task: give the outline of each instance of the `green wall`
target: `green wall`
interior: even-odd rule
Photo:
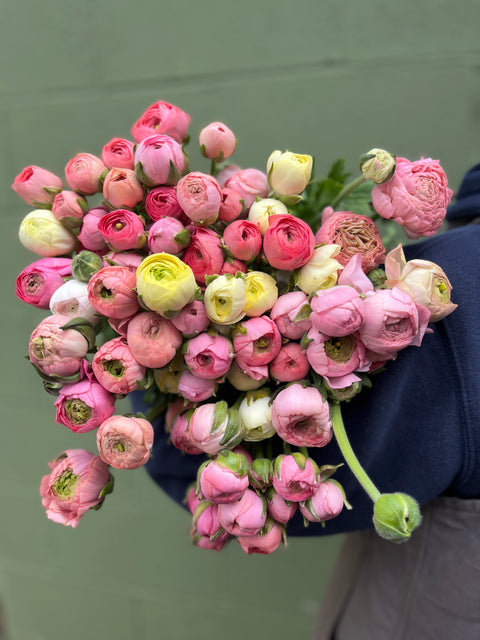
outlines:
[[[264,0],[135,1],[0,0],[0,198],[2,251],[1,378],[2,400],[0,486],[2,525],[0,529],[0,591],[10,640],[123,640],[207,638],[310,638],[317,609],[341,538],[290,540],[288,547],[269,557],[246,557],[235,544],[219,554],[199,550],[189,545],[189,517],[158,490],[142,470],[116,473],[116,488],[99,513],[89,513],[75,531],[47,521],[39,500],[38,485],[49,461],[67,447],[95,447],[91,434],[76,437],[54,421],[53,398],[43,391],[40,380],[24,358],[30,333],[45,314],[18,302],[14,295],[14,278],[34,257],[17,242],[17,226],[29,209],[9,187],[24,166],[36,163],[61,175],[68,159],[81,150],[99,154],[104,143],[114,136],[130,137],[130,126],[148,105],[160,98],[178,105],[192,116],[190,153],[194,169],[208,167],[194,149],[199,130],[210,121],[223,120],[238,136],[237,163],[262,168],[274,147],[316,155],[319,174],[338,156],[344,156],[354,171],[359,154],[378,145],[414,160],[422,155],[440,158],[455,189],[465,171],[480,159],[480,49],[478,38],[480,7],[477,0],[405,0],[401,3],[370,0],[343,3],[333,0]]]

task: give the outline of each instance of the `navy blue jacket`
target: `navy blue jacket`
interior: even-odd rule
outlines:
[[[425,335],[421,347],[409,347],[399,353],[396,361],[388,363],[385,370],[372,377],[373,389],[365,389],[349,403],[341,403],[345,426],[355,453],[375,484],[382,493],[400,491],[410,494],[423,504],[444,493],[467,498],[480,496],[480,318],[480,225],[459,228],[405,247],[406,259],[420,258],[436,262],[444,269],[453,286],[452,298],[459,306],[450,316],[433,325],[433,333]],[[152,457],[146,468],[154,480],[176,501],[182,502],[187,485],[194,480],[201,457],[184,455],[167,442],[162,423],[159,419],[155,425],[155,440]],[[372,503],[345,464],[333,476],[342,484],[353,509],[344,511],[324,527],[315,523],[305,528],[301,517],[297,516],[287,526],[287,535],[323,535],[372,527]],[[309,448],[309,453],[320,464],[339,464],[343,458],[334,440],[329,445],[320,449]],[[141,396],[133,394],[135,409],[142,410]]]

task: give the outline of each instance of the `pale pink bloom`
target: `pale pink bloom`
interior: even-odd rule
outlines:
[[[250,366],[260,366],[265,365],[272,361],[279,352],[281,345],[281,336],[275,323],[267,316],[260,316],[243,322],[239,325],[239,329],[235,334],[233,338],[233,345],[237,363],[241,368],[245,365]]]
[[[16,283],[16,296],[22,301],[42,309],[48,309],[51,296],[64,282],[64,278],[71,277],[71,270],[72,260],[69,258],[43,258],[30,264],[17,276]]]
[[[205,285],[205,276],[210,275],[219,274],[225,258],[220,242],[220,239],[217,233],[211,229],[198,227],[192,225],[187,228],[191,234],[191,241],[182,258],[183,262],[191,268],[195,276],[196,282],[200,285]]]
[[[150,422],[142,418],[117,415],[110,417],[101,424],[97,432],[97,444],[100,456],[106,463],[117,469],[135,469],[144,465],[150,457],[154,439],[154,431]]]
[[[55,195],[62,190],[63,186],[62,180],[54,174],[38,166],[28,166],[16,177],[13,184],[11,185],[15,192],[26,202],[36,207],[40,204],[53,202]]]
[[[302,220],[289,214],[269,216],[269,226],[264,235],[263,242],[263,248],[265,256],[271,266],[277,269],[286,270],[292,270],[300,268],[309,262],[315,247],[315,237],[309,225]]]
[[[247,262],[257,257],[262,249],[262,237],[260,232],[255,224],[247,220],[236,220],[228,225],[224,231],[223,236],[223,242],[227,249],[233,257]]]
[[[373,293],[374,289],[373,283],[367,276],[363,270],[362,265],[362,258],[361,254],[355,254],[346,264],[344,268],[340,273],[338,280],[338,284],[342,286],[351,286],[359,293],[365,296]]]
[[[219,211],[218,219],[227,222],[231,222],[239,218],[244,211],[245,205],[243,198],[238,192],[231,188],[225,188],[221,188],[222,200]]]
[[[264,173],[256,169],[250,168],[239,170],[232,176],[226,180],[222,186],[232,189],[238,192],[245,204],[245,208],[248,210],[257,197],[264,198],[268,196],[270,189],[268,184],[267,177]]]
[[[448,187],[447,178],[438,161],[429,158],[425,158],[412,162],[405,158],[397,158],[395,172],[392,178],[383,184],[376,185],[372,191],[372,203],[377,213],[384,218],[394,220],[403,227],[407,236],[414,239],[424,236],[431,236],[440,228],[453,193]]]
[[[222,335],[211,335],[207,333],[201,333],[187,342],[184,349],[184,357],[186,365],[194,375],[203,378],[215,380],[224,376],[229,370],[233,357],[233,349],[231,341]]]
[[[175,186],[162,186],[150,190],[145,199],[145,208],[148,215],[154,222],[164,217],[170,217],[182,220],[182,218],[186,218],[178,202]]]
[[[172,318],[172,323],[186,338],[191,337],[205,331],[210,323],[210,321],[206,313],[205,306],[202,301],[194,301],[182,308],[182,309],[176,317]]]
[[[216,403],[208,403],[198,406],[190,417],[188,431],[191,441],[205,452],[214,455],[224,448],[232,448],[238,444],[243,438],[244,429],[238,416],[238,411],[228,408],[226,401],[221,401]],[[227,425],[230,431],[227,433]]]
[[[101,219],[108,211],[102,207],[98,207],[88,211],[83,218],[82,222],[82,226],[78,235],[78,239],[85,249],[96,252],[100,252],[108,249],[107,244],[98,230],[98,226]]]
[[[102,177],[108,170],[100,158],[92,154],[86,153],[79,153],[68,162],[65,168],[65,172],[66,180],[71,189],[85,195],[91,195],[102,191]]]
[[[107,465],[97,456],[85,450],[77,449],[71,449],[66,451],[55,460],[49,463],[51,473],[43,477],[40,486],[40,493],[47,517],[53,521],[74,528],[78,525],[83,515],[90,509],[104,501],[103,491],[112,479]]]
[[[94,379],[93,375],[88,376],[79,382],[63,385],[55,402],[56,412],[56,422],[66,426],[75,433],[84,433],[96,428],[105,420],[113,414],[115,405],[115,397]]]
[[[130,321],[136,314],[123,318],[115,319],[117,318],[107,318],[108,323],[111,328],[120,336],[127,338],[128,325]]]
[[[280,296],[272,307],[270,314],[270,318],[274,320],[282,336],[294,340],[299,339],[311,328],[311,322],[308,317],[302,320],[297,321],[295,320],[300,311],[308,304],[308,298],[306,294],[301,291],[293,291]]]
[[[208,462],[200,468],[198,481],[201,493],[205,499],[213,503],[218,504],[228,503],[239,500],[247,489],[249,485],[248,466],[247,460],[239,455],[229,451],[227,455],[222,457],[221,453],[218,458]],[[227,461],[225,464],[224,457]]]
[[[277,550],[283,540],[284,534],[281,525],[274,521],[269,519],[266,524],[260,532],[254,535],[244,536],[238,536],[237,539],[244,552],[250,555],[254,553],[267,555],[272,553]]]
[[[276,492],[274,488],[270,487],[265,494],[267,502],[268,515],[278,522],[285,524],[294,516],[298,506],[298,502],[291,502],[286,500]]]
[[[73,191],[62,191],[54,197],[52,208],[52,212],[56,218],[71,228],[77,228],[81,226],[82,220],[88,208],[87,201],[77,193]]]
[[[220,522],[224,529],[234,536],[252,536],[258,533],[266,523],[266,506],[265,497],[258,495],[253,489],[247,489],[239,501],[218,505],[218,514]]]
[[[112,266],[124,266],[129,268],[135,274],[138,267],[145,257],[142,254],[131,251],[124,252],[111,252],[103,255],[103,267]]]
[[[270,373],[271,377],[280,382],[291,382],[300,380],[306,377],[310,368],[310,364],[300,344],[295,342],[289,342],[282,346],[279,352],[269,365]]]
[[[227,180],[241,170],[240,166],[236,165],[227,165],[220,170],[216,176],[216,178],[222,188],[223,188]]]
[[[236,139],[234,133],[224,124],[220,122],[212,122],[201,130],[199,137],[199,142],[202,153],[205,157],[218,162],[222,162],[234,153],[236,145]]]
[[[328,402],[322,399],[320,392],[315,387],[304,387],[298,383],[288,386],[275,397],[272,406],[272,424],[276,431],[282,439],[290,444],[301,447],[323,447],[331,440],[333,435]]]
[[[178,384],[178,393],[182,395],[187,400],[194,402],[201,402],[210,398],[214,395],[218,384],[212,379],[202,378],[187,370],[181,372]]]
[[[197,506],[193,514],[192,526],[190,532],[190,536],[194,544],[199,547],[204,549],[221,550],[226,543],[230,538],[230,534],[222,529],[218,515],[218,506],[207,501],[202,501]]]
[[[344,267],[355,254],[360,254],[362,258],[362,268],[366,273],[383,262],[385,251],[379,232],[375,224],[369,217],[359,215],[349,211],[328,212],[322,216],[322,224],[315,236],[315,243],[337,244],[341,247],[340,253],[335,256],[336,260]]]
[[[209,225],[217,220],[222,198],[220,187],[216,179],[209,175],[199,172],[191,172],[181,178],[177,185],[177,196],[178,202],[182,209],[189,219],[196,224],[203,226]]]
[[[152,311],[144,311],[134,316],[128,324],[127,333],[127,342],[136,361],[147,368],[161,368],[168,364],[174,357],[177,350],[182,344],[182,337],[180,333],[169,320]]]
[[[70,320],[68,316],[58,315],[52,315],[42,320],[32,333],[29,342],[29,360],[47,376],[66,378],[79,372],[81,362],[88,352],[88,342],[82,334],[74,329],[62,329]]]
[[[302,502],[313,496],[317,490],[321,481],[319,469],[313,459],[305,457],[302,453],[293,453],[295,454],[281,455],[274,460],[274,467],[272,481],[273,487],[281,497],[290,502]]]
[[[344,504],[344,498],[342,492],[337,484],[330,480],[326,480],[320,484],[315,494],[309,499],[300,505],[300,510],[303,516],[308,520],[312,522],[323,522],[331,519],[337,516],[342,511]]]
[[[352,286],[333,286],[333,287],[316,291],[312,297],[310,303],[312,310],[310,317],[312,325],[320,332],[329,336],[345,336],[353,333],[359,329],[363,323],[363,301],[358,292]]]
[[[188,454],[193,455],[203,454],[205,452],[191,442],[188,431],[188,419],[186,413],[181,413],[174,418],[170,432],[170,441],[176,448]],[[182,397],[181,402],[183,408],[184,402]]]
[[[111,249],[117,251],[124,251],[138,249],[144,246],[146,240],[145,227],[142,219],[135,213],[126,209],[117,209],[106,214],[101,218],[98,225],[98,229],[104,240]]]
[[[158,101],[150,106],[135,123],[132,128],[131,132],[136,142],[140,142],[145,138],[154,134],[165,134],[173,138],[176,142],[180,143],[186,138],[188,128],[190,121],[190,116],[185,112],[173,105],[162,101]]]
[[[142,183],[149,187],[161,185],[172,185],[177,183],[180,175],[184,170],[186,163],[181,145],[168,135],[156,134],[145,138],[137,145],[135,152],[135,168],[137,175]]]
[[[172,217],[163,217],[154,222],[148,231],[148,245],[151,252],[156,253],[166,252],[177,256],[190,242],[190,233],[179,220]]]
[[[101,155],[102,160],[108,169],[114,168],[134,169],[134,143],[129,140],[121,138],[113,138],[103,147]]]
[[[138,383],[144,379],[146,374],[146,368],[139,364],[134,358],[124,337],[117,337],[105,343],[99,348],[94,357],[92,363],[93,372],[98,381],[111,393],[124,395],[138,388]]]
[[[113,168],[106,175],[103,185],[103,195],[111,206],[116,209],[127,208],[133,209],[144,197],[144,189],[137,177],[134,170],[121,168]]]
[[[136,283],[136,276],[127,266],[111,266],[109,267],[104,267],[94,274],[88,282],[88,296],[91,305],[98,313],[112,318],[121,319],[130,317],[136,313],[139,308],[138,298],[135,291]]]

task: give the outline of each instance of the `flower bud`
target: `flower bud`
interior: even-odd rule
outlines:
[[[401,493],[394,494],[382,494],[377,500],[374,505],[373,523],[378,534],[382,537],[388,540],[399,543],[409,539],[412,531],[421,524],[421,515],[418,503],[409,495]]]
[[[61,256],[69,253],[75,248],[77,241],[75,237],[54,215],[50,210],[42,209],[36,209],[28,214],[22,221],[19,231],[19,238],[22,245],[29,250],[44,257],[52,257]]]
[[[367,180],[370,180],[376,184],[382,184],[388,181],[393,175],[395,171],[396,159],[394,155],[382,149],[375,148],[360,157],[360,169]]]
[[[311,175],[313,161],[312,156],[296,154],[288,151],[283,153],[277,149],[270,156],[267,162],[267,170],[269,183],[274,192],[282,196],[288,196],[300,194],[304,191],[310,179]]]
[[[199,141],[202,154],[207,158],[218,162],[222,162],[231,156],[235,150],[236,144],[235,135],[227,126],[220,122],[213,122],[202,129],[199,135]]]
[[[205,291],[204,300],[207,315],[211,321],[221,325],[239,322],[246,315],[244,310],[246,293],[244,279],[236,277],[230,274],[227,274],[216,277],[207,287]]]
[[[91,251],[84,250],[75,255],[72,261],[72,275],[78,280],[82,282],[88,283],[93,274],[100,270],[103,266],[103,262],[101,257]]]
[[[257,225],[262,235],[264,235],[269,226],[269,217],[275,215],[288,214],[288,210],[284,203],[279,200],[272,198],[264,198],[253,203],[249,209],[248,216],[249,221]]]
[[[276,433],[271,421],[271,397],[267,389],[255,391],[249,391],[240,404],[239,409],[240,418],[245,427],[245,434],[244,439],[247,441],[260,441],[269,438]]]

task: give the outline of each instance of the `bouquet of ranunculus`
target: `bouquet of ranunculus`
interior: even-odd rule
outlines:
[[[312,178],[312,156],[276,150],[269,156],[265,172],[224,163],[235,152],[236,138],[226,125],[214,121],[199,132],[201,153],[211,161],[210,172],[190,171],[185,148],[190,117],[176,107],[160,101],[147,109],[131,130],[135,142],[118,137],[105,144],[99,157],[81,152],[67,163],[64,181],[43,168],[27,167],[15,180],[13,188],[33,208],[20,225],[21,244],[40,256],[17,277],[17,297],[50,313],[31,334],[28,357],[42,378],[45,389],[55,395],[56,421],[77,434],[96,429],[98,453],[72,448],[56,456],[39,489],[49,518],[75,528],[87,509],[98,508],[114,484],[110,469],[135,469],[148,462],[154,439],[152,420],[163,413],[171,445],[190,455],[203,455],[196,484],[188,492],[192,539],[199,547],[219,549],[234,536],[246,552],[271,553],[285,538],[288,522],[298,507],[306,521],[328,521],[350,504],[335,476],[336,464],[317,465],[307,450],[324,446],[335,436],[346,461],[374,502],[373,520],[380,535],[397,540],[406,539],[421,520],[417,503],[405,493],[381,494],[366,475],[350,447],[339,408],[369,383],[369,374],[393,363],[399,350],[420,344],[430,322],[443,318],[457,306],[450,302],[451,285],[439,265],[420,260],[406,261],[400,245],[387,253],[374,219],[381,217],[401,224],[411,239],[438,231],[452,195],[439,162],[427,158],[412,162],[375,148],[360,158],[361,175],[348,184],[343,161],[336,161],[326,179]],[[145,390],[145,414],[116,415],[115,401],[134,391]]]

